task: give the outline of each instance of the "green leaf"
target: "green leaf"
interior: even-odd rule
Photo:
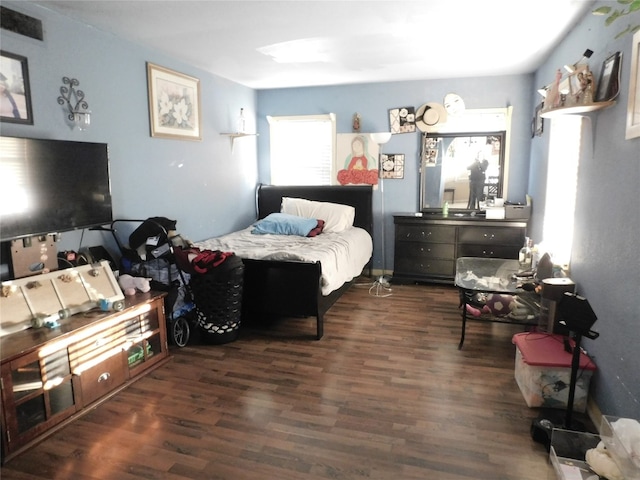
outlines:
[[[631,4],[629,8],[629,12],[632,12],[640,10],[640,0],[634,0],[632,4]]]
[[[629,4],[634,0],[617,0],[618,3],[621,4],[625,5]]]
[[[626,29],[618,33],[614,38],[614,39],[618,39],[625,35],[631,30],[631,26],[629,24]]]
[[[606,18],[605,23],[606,26],[608,26],[612,24],[616,19],[620,17],[620,13],[618,11],[614,11],[610,16]]]
[[[600,7],[595,10],[592,11],[592,14],[597,15],[604,15],[608,14],[611,10],[611,7],[607,6],[602,6],[604,7]]]

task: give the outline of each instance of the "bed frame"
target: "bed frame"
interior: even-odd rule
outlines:
[[[323,337],[323,315],[350,286],[354,282],[348,282],[327,296],[321,294],[321,262],[309,263],[266,260],[257,260],[243,259],[245,268],[243,290],[243,318],[253,322],[256,318],[273,317],[316,317],[316,339]],[[272,213],[280,211],[283,197],[294,197],[317,201],[333,202],[352,206],[356,209],[354,225],[364,229],[373,236],[372,189],[369,185],[347,186],[273,186],[260,184],[256,191],[256,206],[258,218],[261,219]],[[371,260],[367,266],[371,276]]]

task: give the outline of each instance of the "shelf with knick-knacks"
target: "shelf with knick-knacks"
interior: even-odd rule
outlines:
[[[613,101],[597,102],[593,102],[589,104],[562,106],[541,111],[540,116],[543,118],[553,118],[561,115],[580,114],[591,112],[607,108],[615,104],[617,102]]]
[[[605,100],[595,98],[604,96],[596,88],[596,83],[593,75],[587,64],[579,62],[573,65],[564,67],[570,74],[563,76],[562,71],[558,68],[554,81],[549,85],[537,91],[544,97],[543,107],[540,112],[540,118],[552,118],[562,115],[587,113],[607,108],[615,104],[614,95]],[[590,57],[591,51],[587,50],[583,59],[584,60]]]

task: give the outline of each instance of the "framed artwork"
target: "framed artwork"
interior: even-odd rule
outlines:
[[[19,55],[14,54],[4,51],[0,51],[0,121],[5,122],[33,125],[33,119],[30,90],[27,58]]]
[[[619,92],[620,80],[620,72],[621,52],[616,52],[604,61],[597,86],[597,91],[595,99],[596,102],[610,101],[616,98]]]
[[[412,133],[416,131],[415,116],[415,111],[414,107],[411,106],[405,107],[394,108],[389,110],[390,132],[393,134],[408,133]]]
[[[627,111],[626,131],[625,139],[640,137],[640,30],[634,34],[632,41],[631,70],[630,68],[629,91]]]
[[[148,92],[151,136],[155,137],[194,140],[201,140],[200,85],[199,79],[147,62]]]
[[[400,179],[404,178],[404,168],[405,154],[380,154],[380,177],[383,179]]]
[[[379,176],[378,166],[379,146],[370,139],[370,135],[366,133],[357,133],[353,134],[336,134],[337,149],[335,168],[336,174],[335,182],[342,185],[355,184],[362,184],[377,185]]]
[[[537,105],[535,109],[533,122],[532,127],[532,136],[541,136],[543,133],[544,123],[544,119],[540,116],[543,108],[543,102]]]

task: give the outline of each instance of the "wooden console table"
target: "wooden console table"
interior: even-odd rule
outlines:
[[[2,463],[6,462],[32,445],[110,397],[167,360],[168,354],[164,300],[165,292],[150,292],[125,298],[125,308],[120,312],[106,312],[96,309],[60,320],[60,327],[29,329],[5,336],[0,340],[2,413],[1,419],[2,445]]]

